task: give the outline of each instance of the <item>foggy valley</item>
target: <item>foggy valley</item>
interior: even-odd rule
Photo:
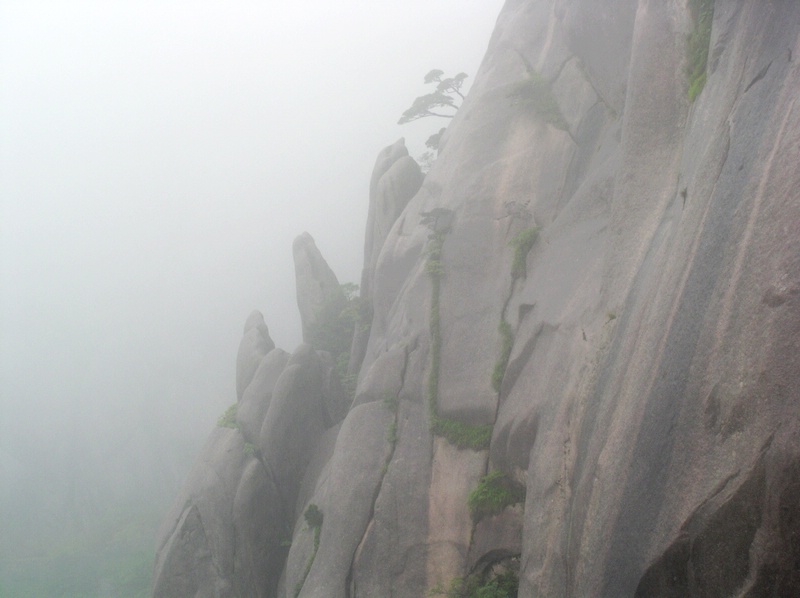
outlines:
[[[1,596],[149,596],[157,527],[218,416],[235,400],[235,357],[242,326],[251,309],[262,310],[276,344],[290,352],[301,342],[291,250],[293,237],[309,230],[342,281],[359,282],[370,173],[376,152],[387,143],[404,135],[419,154],[435,124],[397,126],[399,115],[424,88],[422,76],[433,67],[476,73],[501,2],[411,2],[400,6],[313,2],[284,5],[250,2],[53,3],[12,1],[0,5],[0,585]]]

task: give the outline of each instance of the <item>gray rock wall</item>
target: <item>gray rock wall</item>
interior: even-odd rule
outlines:
[[[317,387],[324,361],[306,348],[259,401],[244,390],[240,431],[259,429],[260,466],[246,460],[225,466],[225,475],[207,484],[218,457],[207,457],[189,498],[169,518],[157,567],[157,585],[224,594],[225,584],[274,584],[279,596],[423,596],[466,575],[519,569],[519,597],[800,596],[800,3],[788,1],[716,0],[707,67],[707,83],[693,102],[689,96],[689,36],[697,25],[688,0],[508,0],[471,91],[445,134],[442,153],[410,199],[394,200],[385,221],[376,222],[376,198],[382,188],[404,198],[399,180],[389,183],[394,169],[412,169],[401,142],[380,153],[372,181],[363,288],[371,311],[368,337],[353,344],[360,375],[355,400],[339,429]],[[239,524],[213,514],[200,496],[233,501],[247,514],[260,488],[283,495],[280,502],[294,531],[280,583],[260,581],[251,564],[230,557],[231,530]],[[525,499],[477,522],[468,509],[471,495],[488,471],[525,488]],[[312,435],[321,440],[291,449],[296,465],[282,469],[267,458]],[[304,388],[296,411],[280,410],[278,387]],[[322,511],[322,527],[311,529],[302,515],[312,503]],[[253,555],[268,553],[262,535],[245,538]],[[270,386],[266,361],[249,378]],[[218,432],[212,443],[231,448],[238,441]],[[260,511],[248,516],[257,529],[268,528]]]

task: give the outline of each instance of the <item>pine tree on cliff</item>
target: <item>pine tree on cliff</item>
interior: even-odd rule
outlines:
[[[410,107],[404,112],[397,124],[404,124],[422,118],[432,116],[447,118],[452,118],[459,107],[454,96],[458,96],[463,100],[464,96],[461,92],[461,88],[467,75],[462,72],[450,78],[442,78],[444,72],[438,69],[433,69],[424,78],[425,84],[437,83],[435,91],[416,98]],[[438,110],[443,109],[455,109],[452,113],[443,113]]]

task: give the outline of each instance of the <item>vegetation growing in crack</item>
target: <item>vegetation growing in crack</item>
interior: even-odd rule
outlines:
[[[514,249],[514,256],[512,264],[511,273],[514,280],[527,277],[527,257],[536,241],[538,237],[538,227],[532,227],[521,232],[509,243]]]
[[[244,454],[248,456],[257,456],[258,452],[258,447],[254,444],[249,442],[245,442],[243,449]]]
[[[441,336],[440,305],[441,281],[445,274],[442,259],[442,252],[445,236],[450,227],[437,229],[437,217],[432,213],[423,214],[423,222],[431,228],[430,241],[425,269],[432,282],[430,324],[431,346],[431,367],[428,380],[428,407],[431,432],[437,436],[443,437],[455,447],[482,450],[488,448],[491,440],[493,426],[487,425],[477,426],[442,417],[438,415],[439,381],[441,362]],[[443,210],[438,216],[445,215]]]
[[[312,554],[308,562],[305,570],[295,587],[294,598],[298,597],[307,578],[316,556],[319,547],[321,530],[323,522],[323,513],[316,504],[312,503],[308,505],[304,514],[304,518],[309,529],[313,530],[314,534],[314,545]]]
[[[511,269],[512,281],[527,277],[527,258],[538,237],[538,227],[531,227],[520,232],[509,243],[514,250],[514,254]],[[491,381],[493,389],[499,394],[514,342],[514,335],[510,324],[501,315],[501,320],[498,330],[501,342],[500,354],[493,370]]]
[[[364,303],[357,295],[358,285],[351,283],[340,284],[338,291],[329,296],[317,312],[314,322],[309,325],[308,332],[309,343],[316,349],[329,352],[335,361],[335,370],[347,394],[351,399],[354,395],[358,376],[348,373],[351,346],[357,320],[364,322],[367,308]]]
[[[714,9],[714,0],[690,0],[689,8],[693,19],[694,25],[688,39],[688,59],[687,74],[689,82],[688,96],[692,103],[703,90],[707,76],[707,67]]]
[[[513,332],[510,324],[504,319],[502,319],[498,330],[501,338],[501,349],[499,357],[492,374],[492,386],[495,391],[499,393],[513,346],[514,340]]]
[[[430,591],[429,596],[444,596],[448,598],[514,598],[518,597],[519,577],[519,556],[507,559],[501,564],[495,565],[482,572],[474,573],[467,576],[453,579],[447,588],[440,585],[436,586]]]
[[[486,517],[498,514],[507,507],[524,501],[525,491],[523,487],[501,471],[494,471],[481,479],[477,488],[470,493],[468,500],[468,507],[475,523]]]
[[[236,421],[238,403],[234,403],[225,411],[223,415],[218,418],[217,422],[217,426],[229,428],[234,429],[238,429],[238,424]]]

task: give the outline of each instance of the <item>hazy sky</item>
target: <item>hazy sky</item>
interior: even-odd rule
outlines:
[[[5,469],[46,442],[46,451],[72,446],[81,435],[78,451],[114,452],[129,428],[161,425],[179,436],[196,425],[212,426],[214,414],[235,400],[234,362],[244,320],[252,309],[262,310],[276,344],[291,352],[300,341],[291,252],[292,238],[308,230],[342,282],[360,280],[369,177],[378,150],[405,135],[413,156],[423,152],[422,141],[443,124],[430,120],[400,127],[395,122],[414,97],[427,91],[421,79],[430,68],[476,75],[502,0],[307,1],[281,2],[58,1],[0,0],[0,458]]]

